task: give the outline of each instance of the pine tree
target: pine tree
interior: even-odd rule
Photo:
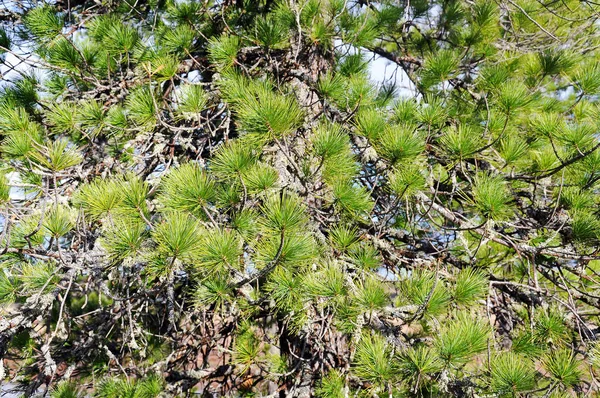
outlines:
[[[54,397],[146,398],[200,393],[209,396],[326,397],[530,397],[599,396],[600,205],[600,101],[600,4],[592,1],[486,0],[137,0],[20,1],[0,5],[0,352],[2,381],[29,397],[36,391]]]

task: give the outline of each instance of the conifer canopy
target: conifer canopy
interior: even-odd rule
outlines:
[[[23,396],[130,398],[186,396],[274,397],[600,397],[600,3],[588,0],[4,0],[0,6],[0,394],[12,389]]]

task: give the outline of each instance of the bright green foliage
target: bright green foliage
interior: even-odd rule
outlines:
[[[363,215],[369,213],[373,206],[373,204],[370,199],[368,193],[364,187],[357,187],[348,182],[342,181],[336,181],[333,187],[334,204],[338,206],[341,211],[349,215]]]
[[[68,102],[52,104],[49,112],[47,113],[48,120],[51,125],[54,132],[58,134],[63,133],[74,133],[77,129],[77,112],[75,104]]]
[[[266,288],[269,293],[271,298],[275,303],[276,308],[283,313],[288,313],[293,311],[302,307],[302,295],[304,288],[303,279],[298,275],[296,275],[282,268],[279,268],[274,271]]]
[[[200,232],[198,224],[196,220],[190,216],[184,213],[170,213],[162,223],[158,225],[153,232],[153,239],[157,244],[160,252],[169,258],[183,260],[191,260],[198,253],[199,245]]]
[[[51,209],[45,216],[43,225],[52,238],[58,239],[58,238],[63,236],[70,232],[74,225],[72,220],[73,218],[70,209],[60,206],[56,206]]]
[[[202,231],[202,237],[200,241],[201,248],[196,263],[199,267],[207,273],[222,272],[238,268],[238,260],[242,253],[239,238],[235,232],[228,230],[210,230]]]
[[[241,370],[241,374],[245,373],[256,360],[260,353],[260,341],[257,337],[252,329],[247,325],[242,325],[240,334],[236,336],[236,340],[233,349],[233,361]]]
[[[225,304],[231,300],[232,292],[227,280],[220,276],[216,276],[205,279],[197,288],[194,293],[194,303],[200,308],[204,308],[212,306],[216,308],[223,308]]]
[[[301,203],[299,198],[291,195],[284,195],[280,197],[272,196],[268,199],[263,207],[264,216],[261,220],[262,224],[267,230],[284,232],[290,232],[305,227],[307,220],[305,208]]]
[[[157,114],[157,108],[158,104],[152,89],[147,86],[136,87],[129,96],[126,104],[131,118],[140,128],[150,128],[156,122]]]
[[[456,278],[455,287],[453,294],[453,298],[456,303],[462,305],[469,305],[476,304],[477,301],[483,298],[487,295],[489,282],[481,272],[473,268],[465,268],[459,272]]]
[[[198,117],[201,112],[205,109],[207,102],[206,93],[200,85],[193,85],[189,84],[181,88],[180,98],[177,110],[182,116],[191,118]]]
[[[371,277],[357,285],[356,300],[357,305],[361,307],[366,311],[375,311],[383,308],[388,301],[388,296],[383,287],[374,277]]]
[[[137,213],[134,217],[141,216],[142,218],[148,214],[147,197],[149,193],[149,187],[147,183],[134,175],[129,175],[119,181],[119,186],[123,193],[123,200],[122,205],[124,212]]]
[[[52,290],[58,282],[58,277],[56,273],[57,269],[57,265],[52,262],[48,262],[44,263],[27,263],[22,265],[20,272],[19,279],[21,283],[21,289],[20,294],[26,293],[33,294],[45,294]]]
[[[599,394],[598,328],[600,255],[600,134],[600,28],[597,22],[600,6],[592,1],[378,0],[164,0],[114,1],[17,1],[0,11],[0,255],[0,358],[5,358],[2,384],[17,385],[22,392],[43,391],[53,397],[112,397],[205,396],[432,397],[591,397]]]
[[[555,309],[548,309],[546,310],[541,310],[534,316],[535,332],[535,336],[538,341],[545,344],[550,344],[554,346],[559,346],[567,343],[569,336],[569,331],[564,316]]]
[[[45,41],[50,40],[60,33],[63,27],[64,21],[57,13],[55,9],[48,5],[44,5],[39,7],[34,8],[27,13],[24,20],[24,24],[31,33],[38,38]]]
[[[342,251],[346,251],[352,247],[358,241],[357,230],[343,225],[336,226],[338,227],[333,227],[330,232],[330,239],[333,246]]]
[[[10,196],[10,187],[8,181],[8,180],[5,174],[0,174],[0,203],[5,203],[9,200]]]
[[[50,395],[53,398],[78,398],[81,394],[79,390],[75,384],[63,381],[54,389],[52,391]]]
[[[427,378],[431,377],[440,371],[443,365],[439,358],[431,347],[419,346],[417,347],[411,347],[400,355],[399,361],[400,365],[400,372],[403,378],[404,379],[415,385],[415,390],[421,382],[425,382]]]
[[[223,89],[229,91],[227,96],[239,118],[239,127],[260,141],[269,141],[279,138],[288,134],[298,127],[302,117],[302,112],[294,98],[289,94],[275,92],[272,83],[268,81],[254,81],[235,73],[227,74],[222,84]]]
[[[243,173],[242,179],[249,194],[258,194],[267,192],[275,188],[279,177],[277,171],[273,168],[267,165],[261,164],[256,164]]]
[[[536,375],[533,363],[527,359],[511,353],[503,353],[492,360],[491,377],[491,389],[503,396],[515,396],[520,393],[535,389],[535,383]]]
[[[383,158],[389,160],[392,164],[413,159],[423,150],[423,143],[419,136],[408,128],[403,126],[393,126],[387,128],[377,137],[375,147]]]
[[[440,276],[427,271],[418,271],[401,283],[401,290],[405,298],[412,304],[423,306],[423,310],[425,314],[437,315],[443,312],[450,303],[451,297],[443,282],[439,280]]]
[[[392,359],[392,353],[390,348],[385,342],[383,337],[376,335],[364,335],[361,339],[356,349],[355,357],[353,366],[355,374],[362,379],[370,382],[382,388],[392,382],[396,379],[398,370],[397,365]]]
[[[109,258],[114,262],[121,261],[127,258],[133,258],[140,253],[146,233],[146,225],[141,222],[118,222],[109,227],[105,230],[101,241],[102,245],[108,253]]]
[[[443,88],[445,82],[456,75],[459,64],[458,54],[451,51],[441,51],[434,55],[430,55],[425,61],[425,66],[421,74],[421,82],[426,89],[436,85],[441,84]]]
[[[409,198],[420,191],[425,187],[426,181],[423,172],[422,165],[416,164],[412,164],[402,165],[397,167],[389,176],[390,180],[390,187],[396,195],[401,198]]]
[[[345,382],[344,377],[339,371],[335,370],[331,370],[320,382],[320,383],[316,390],[317,397],[336,398],[342,398],[345,396],[344,392],[345,386]]]
[[[248,150],[248,146],[238,141],[234,141],[223,146],[216,155],[210,166],[211,170],[217,175],[222,178],[236,178],[240,174],[249,171],[256,161],[256,156],[253,152]]]
[[[83,103],[79,112],[77,115],[77,120],[82,130],[86,131],[86,134],[92,137],[101,134],[104,127],[104,123],[105,113],[101,103],[97,101],[88,101]]]
[[[378,250],[372,245],[368,243],[361,243],[363,244],[354,245],[351,249],[349,255],[351,262],[359,267],[368,270],[372,270],[376,269],[381,265],[381,261]]]
[[[47,146],[40,148],[38,152],[34,152],[32,155],[33,160],[37,162],[42,167],[54,172],[59,172],[76,165],[81,162],[81,155],[73,148],[69,148],[66,140],[51,141]]]
[[[552,379],[553,379],[562,386],[567,388],[576,385],[580,380],[581,374],[580,365],[574,354],[568,350],[563,349],[549,353],[543,358],[544,367],[550,374]]]
[[[193,48],[196,34],[192,28],[186,25],[180,25],[173,29],[166,29],[161,38],[162,49],[169,53],[173,53],[178,56],[183,57],[193,51]]]
[[[483,319],[473,318],[468,313],[459,313],[457,318],[447,324],[435,341],[435,345],[439,352],[440,357],[444,362],[446,366],[459,366],[470,360],[473,356],[484,351],[487,348],[489,336],[489,326]]]
[[[339,125],[322,123],[318,127],[315,132],[315,135],[312,143],[313,145],[315,155],[324,159],[330,159],[346,150],[347,150],[348,144],[347,134],[343,131]]]
[[[12,303],[16,301],[19,291],[19,280],[11,275],[7,275],[4,271],[0,276],[0,303]]]
[[[14,225],[10,231],[9,242],[15,247],[22,248],[26,246],[31,247],[35,247],[40,245],[45,241],[44,233],[45,231],[40,228],[39,222],[42,214],[34,214],[36,215],[31,215],[20,220],[18,224]]]
[[[467,125],[459,125],[461,126],[451,128],[446,131],[442,138],[441,143],[443,147],[450,157],[455,160],[463,160],[475,154],[480,149],[481,143],[480,137],[477,132]]]
[[[224,36],[220,38],[212,40],[209,47],[209,55],[212,63],[223,70],[233,67],[236,63],[236,57],[241,45],[239,37],[235,36]]]
[[[107,379],[100,382],[97,391],[94,396],[100,398],[157,398],[163,391],[163,381],[156,376],[152,375],[140,380],[112,379]]]
[[[122,54],[133,50],[136,44],[139,40],[139,36],[136,30],[119,19],[117,15],[102,15],[92,21],[90,25],[90,34],[95,41],[103,44],[106,50],[111,54]]]
[[[312,294],[319,297],[325,297],[334,300],[328,304],[335,305],[335,300],[344,298],[347,294],[347,288],[345,284],[343,271],[339,267],[337,264],[330,264],[325,266],[318,272],[311,275],[304,281],[306,285],[307,290]]]
[[[205,217],[205,208],[215,197],[215,184],[201,167],[194,163],[187,163],[172,171],[162,182],[163,192],[159,200],[168,210],[184,210],[189,212],[197,217]]]
[[[473,197],[472,200],[475,207],[481,214],[486,219],[500,220],[511,216],[510,195],[504,181],[498,177],[494,177],[484,174],[480,174],[475,179],[472,193]]]
[[[79,206],[93,219],[98,219],[104,217],[116,212],[122,204],[123,198],[123,192],[118,182],[114,180],[108,180],[96,179],[96,180],[82,186],[75,197],[75,203]]]

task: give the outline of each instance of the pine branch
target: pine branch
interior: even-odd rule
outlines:
[[[237,289],[245,285],[261,279],[268,275],[278,264],[280,258],[282,254],[285,241],[285,228],[282,228],[280,234],[280,243],[276,254],[274,258],[263,268],[259,271],[254,274],[249,276],[242,280],[231,285],[231,287]]]

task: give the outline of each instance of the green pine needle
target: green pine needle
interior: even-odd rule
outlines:
[[[171,258],[188,261],[196,257],[200,248],[199,244],[200,238],[200,229],[197,221],[191,216],[185,213],[175,212],[166,214],[165,220],[156,226],[152,234],[153,240],[157,243],[159,252]]]
[[[346,384],[345,377],[340,370],[332,369],[320,380],[318,385],[315,391],[316,396],[320,398],[346,398],[345,388]]]
[[[480,133],[467,125],[462,124],[457,127],[452,127],[445,132],[440,141],[441,147],[452,159],[459,160],[463,160],[474,156],[482,146]]]
[[[79,107],[79,111],[77,114],[77,120],[83,129],[89,130],[91,136],[95,136],[101,132],[104,125],[104,110],[101,103],[97,101],[92,100],[90,101],[86,101]]]
[[[24,23],[27,28],[39,41],[48,41],[54,39],[57,35],[61,33],[64,23],[63,17],[57,13],[54,7],[45,4],[40,6],[39,6],[32,9],[26,14],[23,20]]]
[[[44,147],[40,148],[37,152],[33,152],[31,156],[40,166],[54,172],[59,172],[65,170],[78,164],[83,160],[78,150],[72,146],[70,144],[67,140],[63,139],[48,142]]]
[[[488,280],[482,272],[474,268],[463,268],[458,274],[456,280],[453,296],[454,299],[457,304],[468,306],[476,303],[487,295],[489,284]]]
[[[445,327],[435,339],[435,345],[438,351],[440,357],[446,365],[453,366],[458,366],[462,365],[468,361],[475,355],[484,351],[487,349],[490,331],[489,325],[487,321],[473,316],[467,313],[460,313],[457,318],[447,323]]]
[[[76,383],[65,381],[61,381],[56,387],[51,390],[50,397],[53,398],[78,398],[82,396],[82,395]]]
[[[4,204],[10,200],[10,187],[8,179],[5,173],[4,172],[0,172],[0,204]]]
[[[270,298],[273,300],[278,311],[282,313],[290,313],[295,310],[301,311],[304,300],[306,287],[303,276],[299,275],[280,267],[278,268],[270,275],[269,280],[265,288],[268,293]]]
[[[512,197],[506,184],[500,176],[494,176],[486,174],[481,174],[475,179],[472,191],[472,202],[476,209],[480,212],[482,216],[488,219],[499,220],[505,219],[511,216],[513,212],[510,202]]]
[[[208,101],[207,95],[201,85],[187,84],[180,88],[180,91],[178,95],[178,103],[177,112],[184,118],[198,118],[200,113],[205,109]]]
[[[373,108],[361,108],[355,119],[357,133],[366,137],[373,141],[377,139],[386,128],[386,120],[382,117],[381,112]]]
[[[15,302],[22,291],[21,288],[21,281],[17,278],[9,274],[9,271],[5,269],[5,270],[0,271],[0,303],[5,304],[11,304]]]
[[[339,208],[341,210],[347,214],[354,217],[359,217],[367,214],[373,209],[373,203],[365,187],[353,185],[344,181],[336,181],[333,185],[333,194],[335,199],[335,203]]]
[[[569,341],[569,329],[566,323],[566,319],[557,308],[550,308],[548,309],[541,309],[537,311],[534,320],[535,329],[534,330],[534,336],[539,343],[555,346],[561,346],[565,344]]]
[[[423,167],[417,163],[413,163],[409,164],[403,165],[395,168],[389,176],[389,185],[393,192],[397,194],[399,198],[409,198],[419,192],[424,191],[426,184],[426,180],[423,174]]]
[[[189,25],[180,25],[174,28],[170,28],[166,29],[160,41],[162,47],[165,51],[180,56],[182,58],[194,51],[194,45],[197,34]]]
[[[197,217],[202,218],[206,217],[206,209],[215,198],[215,183],[199,165],[195,163],[186,163],[173,170],[165,176],[161,182],[161,193],[159,197],[159,202],[162,203],[167,211],[185,211],[190,213]]]
[[[273,168],[264,164],[255,164],[243,174],[242,178],[247,190],[251,194],[256,194],[266,192],[275,188],[279,178],[278,172]]]
[[[339,225],[333,227],[330,231],[330,240],[335,248],[343,252],[347,251],[349,249],[356,243],[359,241],[358,233],[357,229],[344,225]]]
[[[120,221],[109,227],[103,232],[103,236],[100,241],[102,246],[107,252],[110,261],[115,263],[130,258],[134,258],[139,255],[143,246],[147,233],[147,229],[146,225],[140,222],[132,222]]]
[[[212,306],[216,308],[223,308],[224,305],[232,299],[232,290],[228,280],[219,275],[207,279],[201,282],[194,292],[193,295],[194,304],[199,308],[204,308]]]
[[[522,392],[533,390],[536,384],[536,374],[533,362],[525,357],[513,353],[507,352],[499,355],[491,362],[491,387],[493,391],[498,393],[502,396],[508,396],[513,397]]]
[[[399,361],[400,373],[404,379],[417,384],[423,377],[434,374],[442,370],[443,365],[433,349],[426,346],[420,345],[416,347],[411,347],[399,355]]]
[[[396,362],[392,357],[392,352],[390,347],[382,336],[374,334],[372,335],[363,335],[357,347],[352,368],[355,375],[361,379],[374,383],[381,387],[383,387],[392,382],[398,377],[398,366]]]
[[[122,205],[124,197],[121,184],[115,179],[99,179],[99,178],[89,183],[84,184],[74,196],[74,204],[81,207],[92,220],[97,220],[115,213]]]
[[[37,294],[45,294],[50,292],[55,289],[60,279],[60,275],[55,271],[58,271],[56,264],[49,262],[39,262],[37,263],[27,263],[22,266],[21,273],[19,277],[23,289],[20,293]]]
[[[247,172],[256,162],[256,155],[252,147],[248,146],[238,140],[234,141],[231,141],[220,148],[213,159],[209,167],[211,171],[221,178],[229,178],[238,179],[240,174]]]
[[[72,211],[68,208],[59,205],[52,208],[45,216],[43,225],[52,238],[57,239],[69,233],[74,226],[74,219]]]
[[[421,84],[427,89],[444,82],[456,75],[460,61],[455,53],[450,50],[443,50],[429,56],[425,59],[425,66],[421,74]]]
[[[271,49],[280,49],[289,45],[288,38],[288,27],[280,23],[276,18],[270,17],[264,17],[262,18],[257,18],[254,29],[254,40],[259,45]]]
[[[415,304],[419,306],[426,306],[423,308],[424,314],[435,316],[445,312],[451,301],[450,293],[444,285],[443,281],[437,280],[440,277],[431,271],[423,270],[417,270],[409,277],[402,281],[400,288],[403,295],[411,304]]]
[[[290,234],[286,232],[283,245],[281,245],[281,234],[269,236],[261,240],[256,246],[256,262],[262,267],[272,264],[273,259],[277,259],[277,265],[284,267],[292,267],[305,266],[316,260],[318,253],[316,245],[313,237],[302,232]]]
[[[238,52],[241,47],[241,43],[239,37],[236,36],[228,35],[210,41],[208,50],[209,54],[209,59],[216,69],[225,70],[225,71],[235,66],[237,61],[236,59]]]
[[[367,242],[361,242],[352,246],[348,254],[349,257],[355,265],[362,269],[367,270],[375,270],[380,266],[382,262],[380,254],[376,248],[371,244]]]
[[[154,127],[157,121],[158,104],[153,92],[148,86],[141,86],[131,91],[127,99],[127,107],[131,118],[138,126],[148,130]]]
[[[366,279],[362,282],[357,283],[356,302],[366,311],[372,311],[382,309],[390,301],[383,282],[372,276]]]
[[[580,364],[574,353],[569,350],[563,349],[547,353],[542,360],[544,367],[549,373],[552,378],[563,386],[567,388],[575,386],[581,381],[582,372],[580,368]]]
[[[336,299],[341,299],[347,295],[347,290],[345,286],[345,278],[342,269],[334,262],[323,267],[319,272],[309,275],[305,282],[307,290],[313,295],[319,297],[323,297],[335,300]]]
[[[290,232],[302,229],[306,224],[307,220],[306,209],[298,197],[287,194],[279,196],[273,195],[267,200],[262,209],[264,215],[261,219],[261,222],[268,231],[273,231]]]
[[[327,159],[335,156],[347,150],[349,145],[347,132],[346,134],[339,125],[322,123],[316,130],[312,142],[315,155],[322,158]]]
[[[249,325],[242,325],[240,334],[236,337],[233,349],[233,363],[240,368],[240,373],[243,374],[250,369],[251,366],[259,360],[259,354],[261,353],[260,346],[260,339],[255,334]]]
[[[414,160],[424,149],[424,142],[418,133],[411,128],[406,126],[387,126],[377,138],[374,145],[378,153],[393,164]]]
[[[229,230],[211,229],[202,232],[202,237],[200,241],[199,253],[195,264],[205,273],[224,272],[239,268],[239,260],[242,253],[242,249],[241,242],[237,234],[233,231]]]

